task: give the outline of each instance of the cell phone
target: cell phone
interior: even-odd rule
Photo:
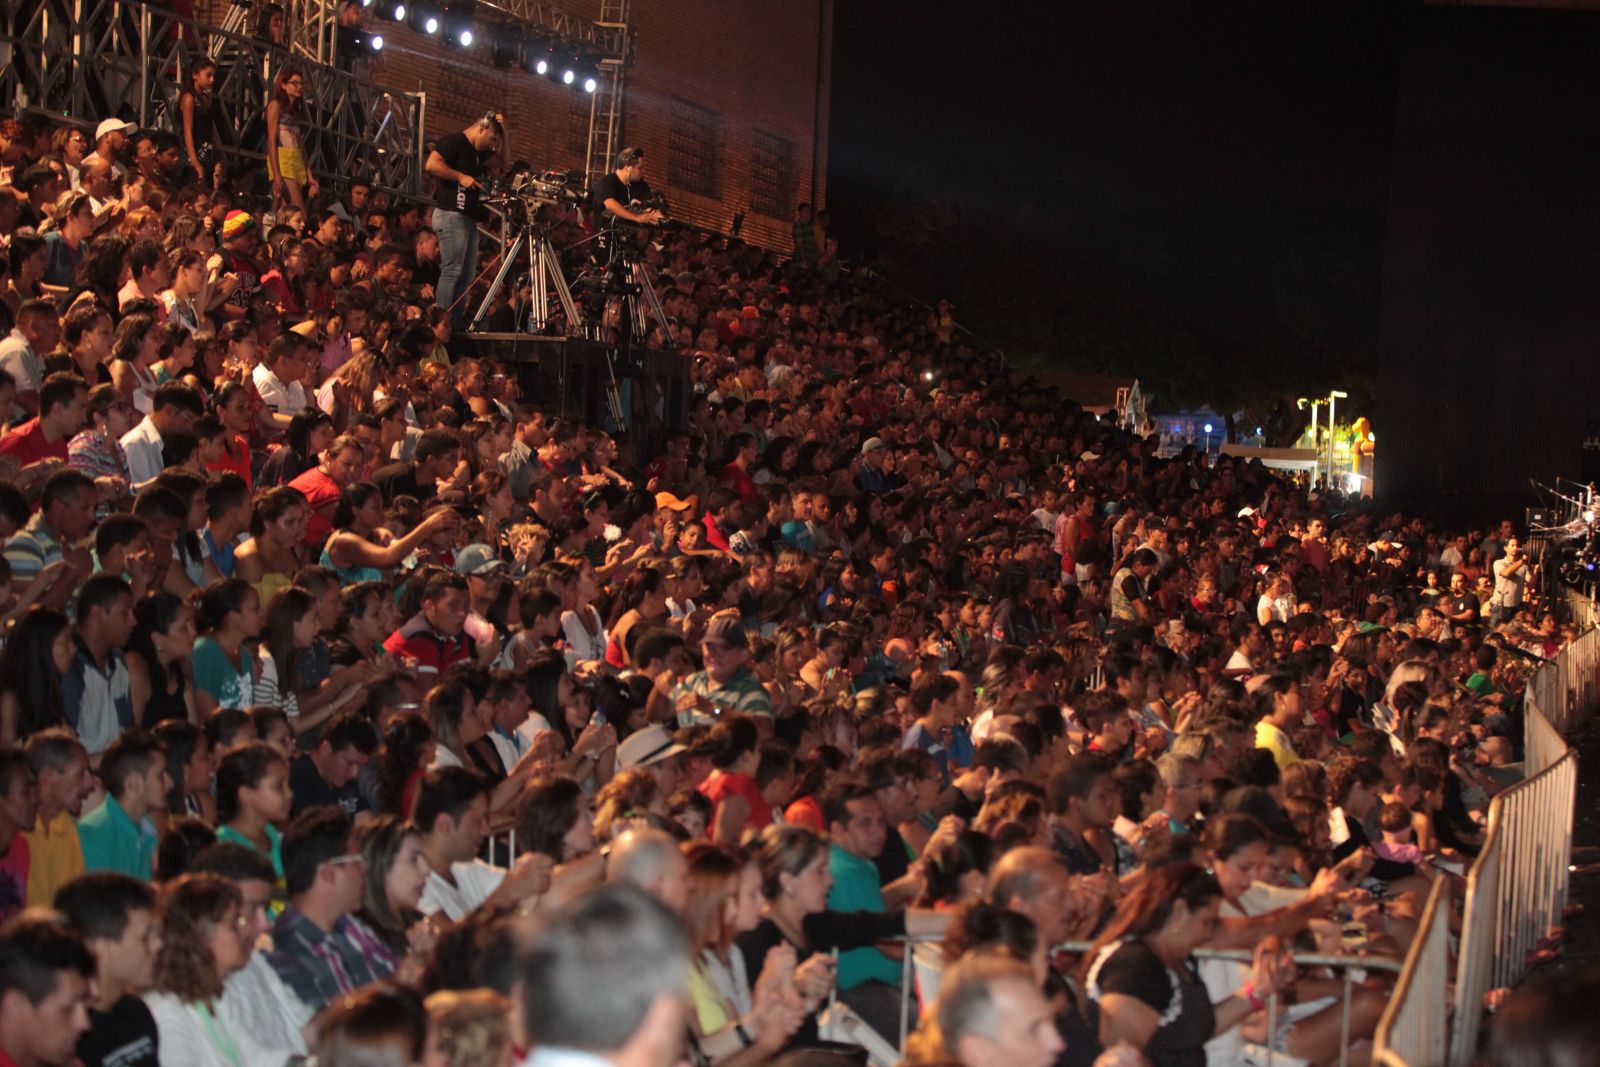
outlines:
[[[597,710],[592,714],[590,723],[599,726],[605,726],[607,723],[607,717],[603,711]]]

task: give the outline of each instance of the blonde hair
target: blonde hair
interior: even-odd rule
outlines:
[[[431,1034],[435,1035],[448,1067],[489,1067],[499,1061],[509,1043],[507,1021],[511,1008],[510,999],[490,989],[443,990],[429,995],[424,1002]]]

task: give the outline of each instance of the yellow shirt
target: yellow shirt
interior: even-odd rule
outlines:
[[[1285,770],[1299,760],[1288,735],[1279,728],[1266,720],[1257,723],[1255,738],[1255,747],[1270,750],[1280,771]]]
[[[26,894],[26,906],[52,906],[57,889],[84,872],[84,858],[75,822],[70,814],[63,810],[48,824],[23,833],[29,849],[29,866]]]
[[[692,1006],[696,1014],[699,1030],[702,1035],[714,1034],[726,1028],[733,1021],[730,1017],[727,1002],[698,964],[690,964],[688,976],[688,990]]]

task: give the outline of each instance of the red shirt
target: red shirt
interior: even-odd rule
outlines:
[[[452,638],[441,635],[430,626],[424,616],[420,613],[389,636],[384,643],[384,649],[397,658],[410,658],[416,661],[415,672],[438,675],[455,663],[470,659],[475,653],[475,642],[464,632]]]
[[[207,464],[207,470],[214,473],[234,473],[242,477],[248,489],[254,487],[251,469],[251,455],[249,445],[242,436],[234,435],[224,449],[220,459],[215,462]]]
[[[47,441],[37,418],[33,418],[15,428],[0,439],[0,454],[14,456],[23,467],[47,459],[59,459],[65,462],[68,458],[68,441],[64,438],[52,444]]]
[[[288,482],[289,487],[300,491],[307,499],[311,512],[304,537],[304,543],[315,546],[323,543],[332,532],[332,521],[318,510],[337,503],[341,493],[341,487],[319,467],[312,467]]]
[[[772,822],[772,809],[764,799],[754,778],[747,774],[717,770],[699,787],[699,791],[713,802],[713,826],[722,801],[732,795],[743,797],[749,806],[749,815],[745,825],[746,829],[761,830]]]
[[[755,504],[759,498],[758,488],[748,473],[736,463],[730,462],[722,468],[717,477],[717,481],[729,484],[739,495],[742,503]]]

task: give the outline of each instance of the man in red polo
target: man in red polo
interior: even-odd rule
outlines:
[[[17,426],[0,439],[0,455],[14,456],[23,467],[49,459],[58,459],[64,463],[68,458],[68,442],[83,428],[86,409],[87,384],[80,378],[68,373],[54,373],[46,378],[39,392],[39,415]]]

